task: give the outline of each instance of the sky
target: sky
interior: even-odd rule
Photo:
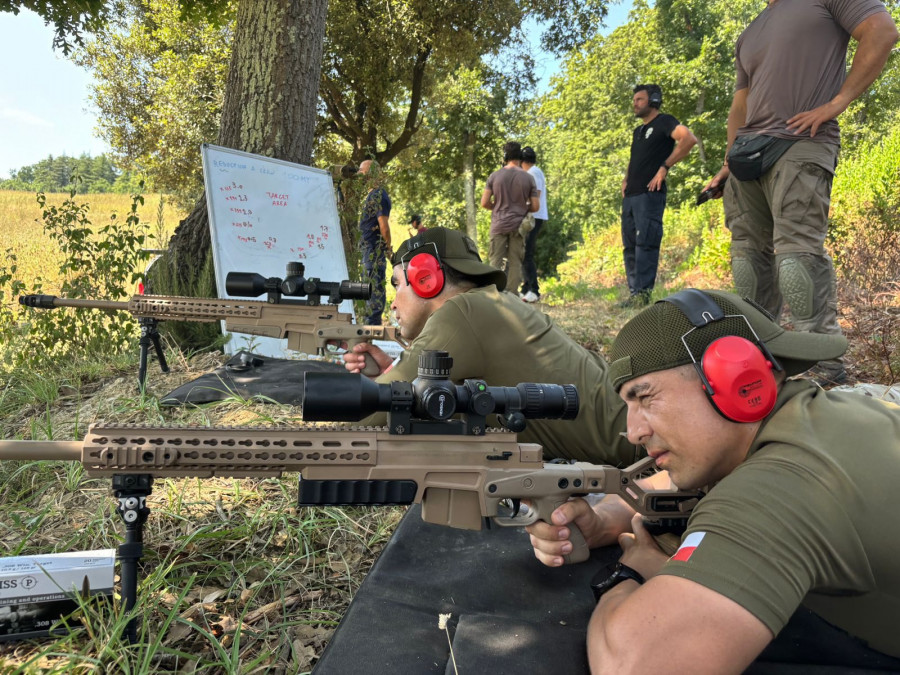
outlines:
[[[79,156],[84,153],[95,156],[108,151],[108,146],[95,135],[96,113],[89,100],[89,88],[93,80],[89,72],[74,64],[52,49],[53,29],[44,25],[42,19],[29,10],[21,10],[19,15],[0,11],[0,63],[7,63],[0,74],[0,179],[10,177],[10,171],[33,164],[50,155]],[[539,90],[546,90],[550,79],[561,67],[560,60],[535,50]],[[620,0],[609,7],[605,33],[624,23],[631,6],[631,0]]]

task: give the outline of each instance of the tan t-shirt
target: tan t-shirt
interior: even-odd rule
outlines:
[[[454,360],[450,378],[459,385],[465,379],[482,379],[490,386],[514,386],[522,382],[574,384],[579,392],[580,412],[575,420],[528,420],[526,430],[518,435],[520,441],[542,444],[546,457],[557,457],[625,466],[644,455],[618,434],[626,429],[626,408],[608,381],[606,362],[573,341],[546,316],[510,293],[500,292],[492,285],[474,289],[451,298],[428,319],[421,334],[402,355],[393,369],[378,378],[378,383],[416,379],[419,355],[426,350],[446,350]],[[377,414],[364,421],[368,424],[386,424],[386,414]]]
[[[765,422],[751,448],[749,458],[711,490],[692,513],[680,552],[667,562],[661,573],[690,579],[728,597],[747,609],[777,635],[801,602],[829,622],[862,639],[874,649],[900,657],[900,508],[897,497],[900,468],[900,407],[851,392],[825,392],[807,381],[788,382],[780,393],[775,411]]]
[[[846,54],[851,32],[864,20],[876,12],[886,12],[884,4],[878,0],[778,0],[765,8],[740,36],[736,44],[735,57],[737,76],[736,89],[748,88],[746,125],[738,131],[738,136],[756,132],[793,140],[799,137],[786,129],[787,120],[801,112],[811,110],[828,102],[838,93],[846,78]],[[839,127],[835,119],[821,125],[813,141],[839,144]],[[810,138],[808,130],[798,138]]]

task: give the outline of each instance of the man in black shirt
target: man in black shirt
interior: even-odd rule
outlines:
[[[648,303],[656,278],[663,227],[662,220],[666,202],[666,179],[672,166],[685,157],[696,143],[696,137],[673,116],[659,112],[662,100],[662,89],[656,84],[641,85],[634,87],[633,104],[634,114],[643,121],[633,132],[630,161],[622,186],[623,203],[622,212],[622,236],[626,276],[631,297],[624,305],[643,305]]]

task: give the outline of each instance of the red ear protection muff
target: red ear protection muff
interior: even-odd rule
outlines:
[[[756,422],[766,417],[776,405],[777,389],[772,363],[768,361],[758,347],[747,339],[737,336],[726,336],[713,341],[703,353],[699,367],[704,389],[714,407],[727,419],[737,422]]]
[[[680,309],[695,327],[682,336],[682,341],[694,363],[709,401],[722,416],[734,422],[746,423],[759,421],[765,418],[774,408],[777,397],[777,387],[773,370],[782,370],[778,363],[758,337],[744,315],[726,315],[711,297],[695,289],[687,289],[665,299]],[[757,342],[738,336],[725,336],[714,341],[706,348],[699,361],[690,350],[685,339],[691,332],[706,325],[730,317],[743,318]]]
[[[432,298],[440,293],[444,285],[444,275],[440,261],[434,254],[422,252],[414,255],[406,265],[405,270],[407,283],[419,297],[427,299]]]

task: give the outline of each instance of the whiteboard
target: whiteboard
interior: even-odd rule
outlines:
[[[331,175],[323,170],[204,143],[201,150],[216,282],[220,298],[233,298],[224,289],[228,272],[254,272],[266,277],[284,277],[287,262],[300,261],[305,265],[305,277],[330,282],[346,281],[348,274]],[[280,358],[296,357],[296,353],[286,350],[286,340],[234,333],[225,347],[227,353],[232,354],[242,349],[252,349],[257,354]],[[340,304],[341,311],[353,313],[352,301],[346,300]],[[267,301],[265,293],[255,300]]]

